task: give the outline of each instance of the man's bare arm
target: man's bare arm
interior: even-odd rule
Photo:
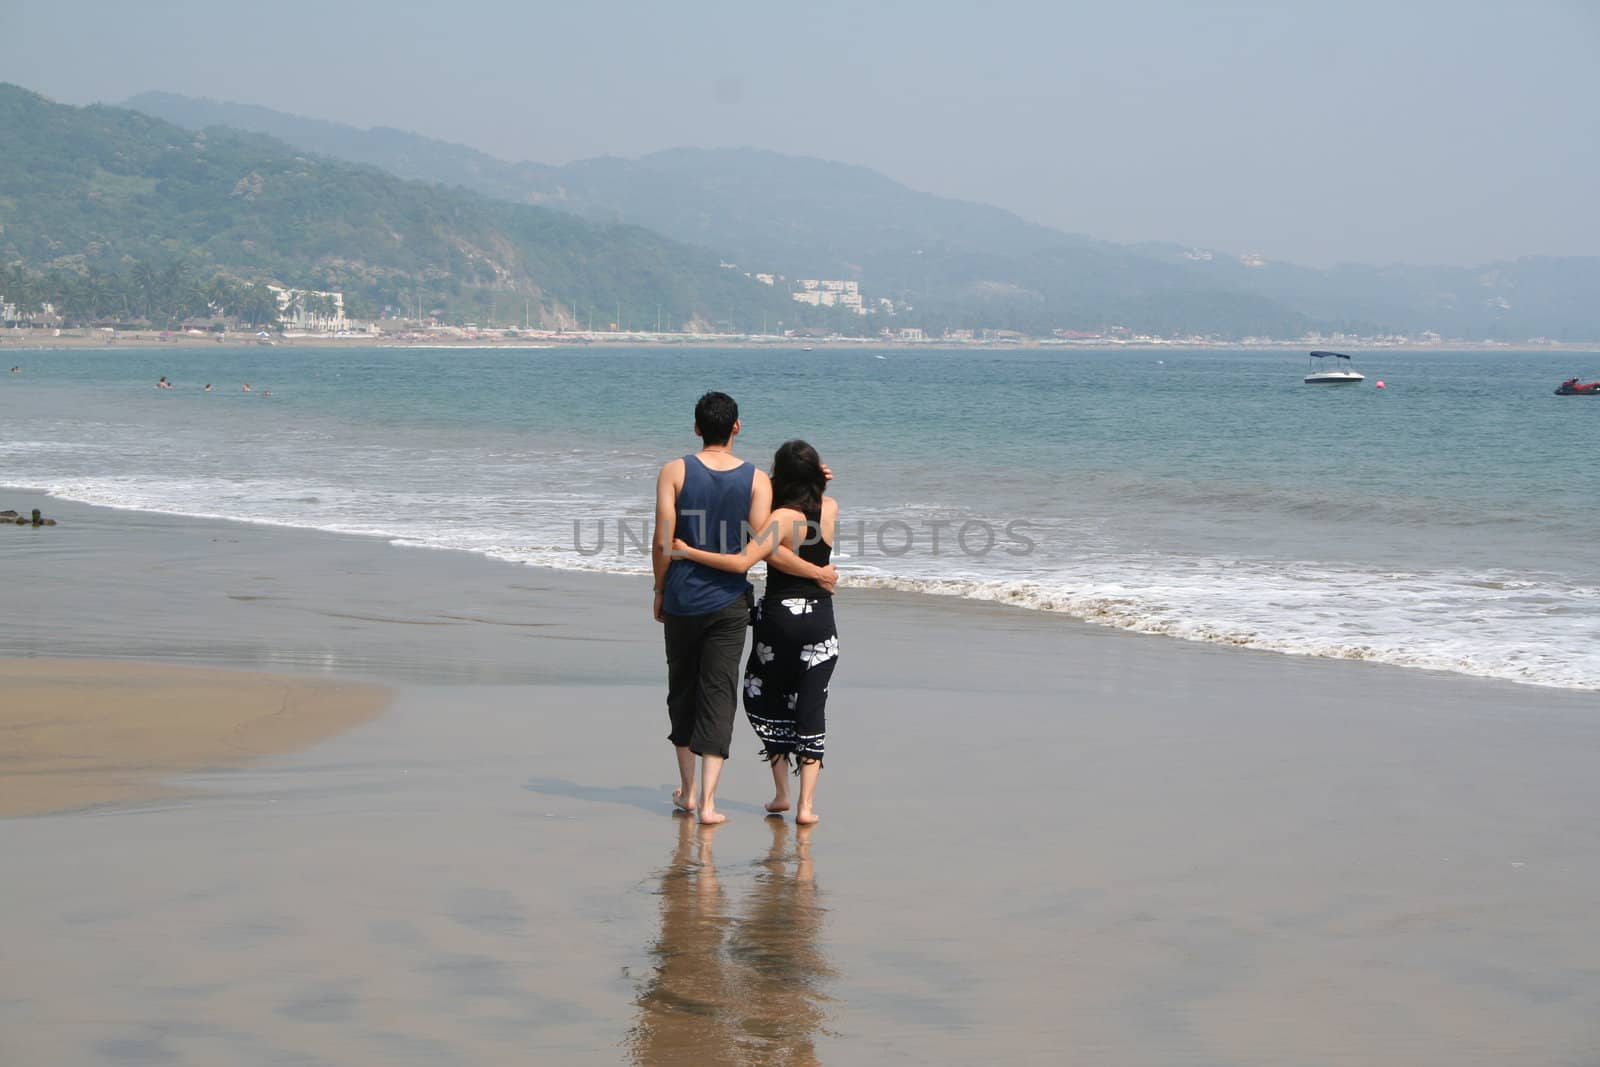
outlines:
[[[735,554],[713,552],[690,546],[680,538],[675,538],[671,547],[671,558],[684,559],[718,570],[734,573],[745,573],[756,564],[768,558],[779,542],[778,522],[771,519],[765,529],[753,531],[742,552]]]
[[[770,563],[777,553],[783,553],[791,565],[787,572],[818,581],[832,592],[838,574],[831,564],[820,568],[798,557],[793,549],[808,535],[810,528],[801,514],[784,508],[774,512],[766,528],[755,532],[740,554],[716,553],[692,547],[676,537],[671,547],[671,558],[686,559],[714,569],[736,573],[745,573],[757,563],[766,560]]]
[[[654,580],[654,605],[653,614],[657,621],[661,621],[664,583],[671,560],[670,552],[675,530],[677,492],[681,487],[683,472],[683,460],[673,460],[662,467],[657,479],[654,535],[652,541],[652,565]]]
[[[764,531],[768,528],[771,515],[772,491],[770,479],[767,474],[757,469],[753,475],[751,490],[751,503],[747,521],[749,531]]]
[[[773,534],[770,526],[772,494],[770,479],[766,473],[756,470],[752,485],[752,501],[749,518],[749,528],[753,531],[760,531],[759,539],[765,543],[756,560],[765,559],[771,567],[780,557],[787,565],[779,566],[780,570],[806,578],[815,578],[817,569],[799,558],[782,544],[783,537]],[[770,535],[771,541],[766,540]]]

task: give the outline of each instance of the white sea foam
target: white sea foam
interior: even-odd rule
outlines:
[[[850,579],[850,584],[999,603],[1069,615],[1087,622],[1143,633],[1291,654],[1370,661],[1562,688],[1600,689],[1600,637],[1592,615],[1561,624],[1563,589],[1548,589],[1516,606],[1497,605],[1496,598],[1462,595],[1472,579],[1435,575],[1406,589],[1339,575],[1302,572],[1298,576],[1260,574],[1252,585],[1237,584],[1223,594],[1214,585],[1049,579],[1029,581],[902,577],[879,574]],[[1316,595],[1294,595],[1294,582],[1325,582]],[[1573,595],[1592,598],[1594,590],[1578,590]]]
[[[1299,485],[1263,477],[1258,452],[1280,459],[1305,430],[1298,422],[1252,437],[1273,408],[1256,409],[1248,425],[1209,435],[1167,424],[1168,436],[1210,444],[1216,461],[1180,471],[1127,452],[1095,471],[1075,466],[1078,450],[1104,448],[1122,433],[1108,414],[1076,436],[1064,414],[1094,414],[1047,390],[1031,417],[1048,431],[1026,451],[976,462],[961,455],[955,426],[986,384],[947,385],[963,402],[905,414],[873,440],[883,419],[876,408],[819,430],[855,441],[859,451],[839,464],[849,512],[835,549],[847,584],[1007,604],[1133,631],[1294,654],[1360,659],[1552,686],[1600,690],[1600,587],[1589,577],[1593,510],[1557,493],[1525,494],[1522,477],[1490,476],[1455,459],[1397,480],[1427,443],[1418,436],[1358,491],[1336,484]],[[291,365],[275,351],[271,371],[288,382],[276,399],[155,394],[144,375],[137,387],[31,386],[0,427],[0,481],[100,506],[372,536],[406,547],[470,552],[498,560],[572,570],[643,574],[649,557],[632,541],[618,550],[618,523],[643,540],[660,438],[624,430],[591,445],[592,426],[637,416],[638,398],[660,372],[654,358],[617,397],[592,395],[592,374],[574,372],[572,390],[547,373],[482,381],[484,367],[527,366],[525,361],[393,363],[423,374],[372,377],[319,359]],[[971,520],[997,528],[1023,515],[1037,522],[1035,551],[972,557],[954,549],[956,530]],[[915,551],[893,554],[904,533],[853,535],[862,520],[875,532],[894,522],[916,529]],[[1139,449],[1161,426],[1145,408],[1106,402],[1099,411],[1140,412]],[[537,402],[480,407],[523,390]],[[1001,406],[1008,419],[1027,397],[1012,389]],[[1541,432],[1552,441],[1571,429],[1547,420]],[[1232,406],[1211,406],[1212,418],[1235,418]],[[595,523],[606,526],[606,545],[596,552]],[[1428,432],[1457,433],[1450,421]]]
[[[1600,690],[1600,620],[1593,609],[1600,587],[1566,584],[1554,576],[1436,571],[1367,572],[1301,561],[1236,560],[1139,554],[1121,558],[1100,551],[1091,558],[1051,560],[1047,569],[999,577],[955,570],[970,558],[841,559],[845,585],[960,598],[1057,613],[1134,632],[1292,654],[1372,661],[1556,687]],[[619,503],[602,494],[571,491],[524,499],[461,496],[443,507],[435,495],[358,490],[349,485],[270,479],[226,483],[139,478],[38,480],[24,486],[93,505],[378,537],[401,546],[471,552],[498,560],[569,570],[620,573],[648,572],[649,560],[631,540],[620,552],[611,530],[604,552],[576,551],[570,522],[539,520],[538,515],[614,515]],[[635,537],[642,540],[646,516],[635,505]],[[579,540],[592,550],[592,535]]]

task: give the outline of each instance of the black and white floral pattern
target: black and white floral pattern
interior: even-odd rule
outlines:
[[[802,646],[799,652],[801,662],[805,664],[808,669],[816,667],[838,656],[838,636],[831,636],[824,640]]]
[[[755,635],[744,678],[744,705],[748,717],[763,746],[764,759],[820,763],[825,749],[825,707],[829,682],[839,655],[839,639],[834,626],[831,598],[788,597],[764,602],[754,614]]]

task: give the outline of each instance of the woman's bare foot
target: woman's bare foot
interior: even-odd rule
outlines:
[[[766,812],[770,815],[777,815],[790,809],[788,774],[787,773],[789,764],[787,758],[773,758],[769,760],[774,784],[774,799],[765,805]]]
[[[816,788],[821,769],[820,759],[810,759],[802,757],[799,762],[799,791],[797,812],[795,820],[797,826],[808,826],[817,823],[821,817],[815,814],[813,806]]]
[[[727,816],[717,812],[712,809],[709,808],[701,810],[698,817],[700,825],[715,825],[723,823],[727,820]]]
[[[695,812],[696,808],[691,789],[688,799],[684,800],[684,791],[680,788],[672,791],[672,803],[675,811],[692,814]]]

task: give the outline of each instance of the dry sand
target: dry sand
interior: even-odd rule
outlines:
[[[0,817],[33,814],[155,798],[172,791],[162,780],[178,772],[233,767],[263,755],[296,751],[374,717],[389,698],[385,689],[367,684],[298,679],[211,669],[111,662],[0,660]]]

